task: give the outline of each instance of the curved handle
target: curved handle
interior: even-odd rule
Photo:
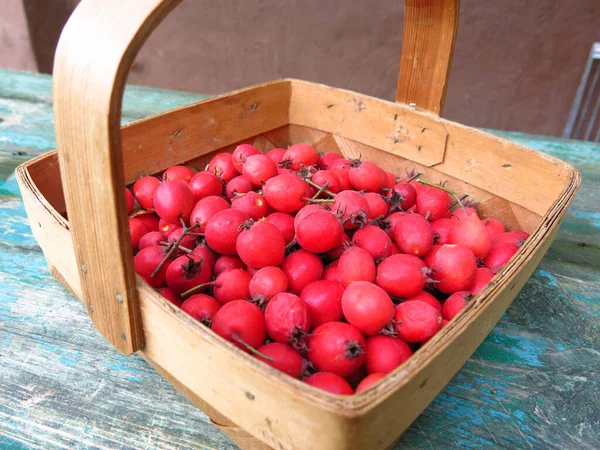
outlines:
[[[127,217],[123,188],[124,181],[120,129],[120,121],[123,90],[130,66],[143,43],[157,25],[182,0],[83,0],[76,9],[63,31],[56,51],[53,80],[54,117],[62,181],[85,305],[95,326],[104,337],[123,353],[129,354],[143,347],[143,333],[129,238]],[[418,108],[440,114],[454,41],[458,0],[406,0],[405,49],[401,62],[398,101],[414,104]],[[424,83],[437,83],[425,89]]]

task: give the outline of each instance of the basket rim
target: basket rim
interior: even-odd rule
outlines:
[[[284,374],[246,353],[201,324],[189,320],[189,316],[165,300],[157,293],[146,285],[140,277],[136,275],[138,293],[147,297],[175,316],[180,325],[190,328],[200,337],[215,342],[232,357],[243,358],[261,375],[279,383],[280,387],[293,394],[303,396],[323,409],[350,418],[360,417],[379,405],[396,391],[415,379],[436,355],[448,348],[459,334],[465,328],[484,311],[483,307],[491,303],[510,283],[518,275],[518,270],[530,260],[560,222],[581,183],[581,174],[575,167],[553,156],[484,131],[442,118],[430,113],[419,111],[412,107],[380,99],[376,100],[398,108],[427,116],[440,122],[450,124],[484,136],[493,136],[496,140],[559,165],[568,171],[568,177],[562,190],[525,243],[505,266],[498,272],[494,278],[459,315],[442,329],[408,360],[371,387],[360,393],[349,396],[345,396],[328,393]],[[28,191],[60,225],[70,232],[69,223],[45,198],[29,174],[28,168],[33,164],[55,155],[58,150],[51,150],[19,165],[15,170],[20,185]],[[243,88],[139,119],[123,125],[122,130],[168,113],[221,100],[231,95],[260,87],[284,83],[298,83],[320,86],[327,85],[291,78],[284,78]],[[358,97],[374,99],[369,96],[347,90],[334,88],[341,91],[349,92]]]

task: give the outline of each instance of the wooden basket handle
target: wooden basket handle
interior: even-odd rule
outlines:
[[[63,30],[56,52],[53,79],[54,118],[62,181],[82,289],[84,303],[95,326],[101,334],[121,352],[129,354],[143,347],[143,332],[128,229],[128,220],[123,189],[124,181],[120,128],[122,98],[127,75],[136,55],[150,33],[181,0],[83,0],[76,9]],[[406,0],[406,15],[404,36],[405,48],[401,63],[397,100],[437,114],[441,111],[451,57],[457,18],[458,0]]]

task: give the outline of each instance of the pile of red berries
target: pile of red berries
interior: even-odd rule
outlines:
[[[135,182],[132,193],[127,189],[130,231],[136,272],[165,298],[227,340],[279,370],[329,392],[348,395],[363,390],[400,365],[467,305],[519,248],[529,235],[521,231],[506,232],[502,222],[492,218],[480,219],[474,205],[466,205],[452,191],[409,174],[402,180],[370,161],[345,159],[336,153],[319,154],[308,144],[294,144],[287,149],[275,148],[265,154],[245,143],[232,153],[217,153],[204,171],[196,173],[186,166],[172,166],[159,177],[146,176]]]

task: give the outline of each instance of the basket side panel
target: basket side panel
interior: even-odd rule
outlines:
[[[213,98],[159,115],[128,124],[122,128],[122,139],[125,179],[126,184],[132,183],[142,175],[157,173],[172,165],[181,163],[288,123],[288,119],[291,85],[289,81],[278,81]]]
[[[290,123],[318,129],[356,141],[435,169],[444,174],[453,177],[524,208],[539,216],[543,216],[561,193],[572,177],[572,169],[566,164],[554,158],[480,131],[426,114],[404,106],[330,87],[302,81],[294,81],[292,87],[292,99],[290,107]],[[447,133],[447,141],[443,149],[443,158],[433,164],[426,162],[437,158],[440,138],[439,130],[441,126]],[[362,108],[352,108],[356,103],[361,104]]]

